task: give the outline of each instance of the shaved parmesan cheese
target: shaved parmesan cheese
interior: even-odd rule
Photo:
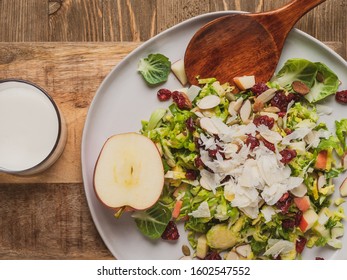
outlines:
[[[317,114],[320,115],[329,115],[333,112],[333,108],[330,106],[323,105],[319,104],[316,104]]]
[[[190,216],[192,216],[196,218],[210,218],[211,216],[210,210],[207,201],[203,201],[196,210],[195,210],[188,214]]]
[[[295,250],[295,244],[292,242],[286,240],[270,239],[269,239],[268,243],[270,247],[269,248],[264,254],[264,255],[268,256],[270,255],[274,257],[276,257],[281,254],[287,254],[294,250]]]
[[[312,131],[312,128],[304,127],[294,130],[293,132],[282,139],[282,143],[283,145],[287,145],[291,144],[291,141],[294,140],[298,139],[302,139],[308,134]]]
[[[266,223],[270,222],[273,215],[277,214],[276,213],[273,207],[268,206],[264,206],[261,210],[261,212],[263,215]]]

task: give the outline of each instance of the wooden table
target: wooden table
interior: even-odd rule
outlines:
[[[109,71],[132,50],[145,41],[162,31],[184,20],[203,13],[222,10],[243,10],[252,12],[272,9],[280,6],[290,0],[254,0],[109,0],[0,0],[0,78],[20,78],[30,80],[45,88],[53,97],[63,112],[68,124],[68,141],[64,153],[55,165],[44,173],[33,177],[18,177],[0,174],[0,259],[112,259],[113,257],[103,243],[92,221],[86,201],[81,174],[80,151],[81,136],[88,107],[99,85]],[[347,54],[347,0],[328,0],[319,7],[309,13],[297,24],[298,28],[325,42],[345,58]]]

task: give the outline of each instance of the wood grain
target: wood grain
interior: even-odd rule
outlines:
[[[109,259],[113,258],[100,238],[91,218],[84,195],[83,186],[80,184],[26,185],[11,185],[2,184],[0,190],[0,259]]]
[[[47,90],[54,99],[61,110],[67,122],[68,130],[68,138],[66,147],[60,159],[48,170],[41,174],[29,177],[18,177],[11,175],[0,174],[0,182],[23,183],[34,183],[38,182],[53,183],[82,183],[80,157],[80,145],[83,126],[88,107],[100,83],[116,64],[132,50],[140,44],[136,43],[52,43],[0,43],[0,78],[18,78],[32,81]]]
[[[156,1],[140,0],[104,0],[103,5],[103,41],[133,41],[138,42],[147,40],[157,34],[157,16]]]
[[[40,0],[2,0],[0,3],[0,41],[10,41],[14,42],[27,41],[48,41],[48,2]]]

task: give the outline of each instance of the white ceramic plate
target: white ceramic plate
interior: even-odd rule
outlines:
[[[184,22],[156,36],[142,45],[130,54],[108,75],[99,88],[88,112],[82,139],[82,163],[84,186],[90,210],[95,224],[106,245],[113,255],[118,259],[179,259],[182,255],[181,248],[183,244],[188,244],[183,228],[180,228],[181,237],[177,243],[166,242],[161,240],[155,241],[150,241],[142,236],[137,230],[134,222],[127,213],[118,220],[113,217],[112,212],[100,204],[94,193],[92,180],[95,163],[101,148],[106,139],[113,134],[140,130],[141,120],[148,120],[151,113],[157,108],[167,106],[167,103],[162,103],[157,100],[156,95],[157,88],[149,88],[137,72],[137,65],[139,60],[151,53],[162,53],[174,61],[183,58],[186,46],[193,35],[200,27],[209,21],[232,12],[219,12],[200,16]],[[337,73],[342,82],[341,88],[347,89],[347,65],[344,60],[316,39],[298,30],[292,30],[286,42],[279,65],[280,68],[287,59],[297,57],[305,58],[312,61],[319,61],[326,64]],[[313,259],[318,256],[328,259],[347,259],[347,251],[345,246],[343,250],[317,249],[305,251],[304,259]],[[332,127],[334,119],[340,119],[347,116],[342,111],[347,109],[330,98],[325,102],[333,107],[333,114],[326,119]],[[164,86],[170,89],[178,89],[182,87],[171,73],[168,80]],[[342,241],[347,247],[347,233]]]

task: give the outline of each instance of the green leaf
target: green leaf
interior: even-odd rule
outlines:
[[[336,74],[324,64],[319,62],[318,62],[314,64],[317,66],[318,72],[323,78],[323,81],[321,82],[316,79],[315,78],[314,83],[309,94],[305,95],[305,98],[310,102],[316,102],[323,99],[328,96],[336,93],[337,90],[339,85],[339,80]]]
[[[152,239],[156,239],[160,238],[171,218],[172,214],[170,209],[159,203],[157,203],[152,207],[144,211],[135,212],[132,216],[135,220],[137,226],[141,233],[146,236]]]
[[[300,81],[307,85],[310,89],[312,87],[318,71],[317,65],[305,59],[296,58],[290,59],[286,61],[286,62],[282,68],[275,77],[274,81],[278,83],[281,87],[291,87],[292,81]]]
[[[336,135],[340,141],[344,149],[346,149],[346,145],[347,127],[347,119],[343,119],[340,121],[335,121],[336,129]]]
[[[149,54],[147,58],[141,58],[137,69],[141,74],[146,82],[151,86],[157,85],[167,81],[171,68],[171,63],[169,59],[165,56],[161,54]]]

